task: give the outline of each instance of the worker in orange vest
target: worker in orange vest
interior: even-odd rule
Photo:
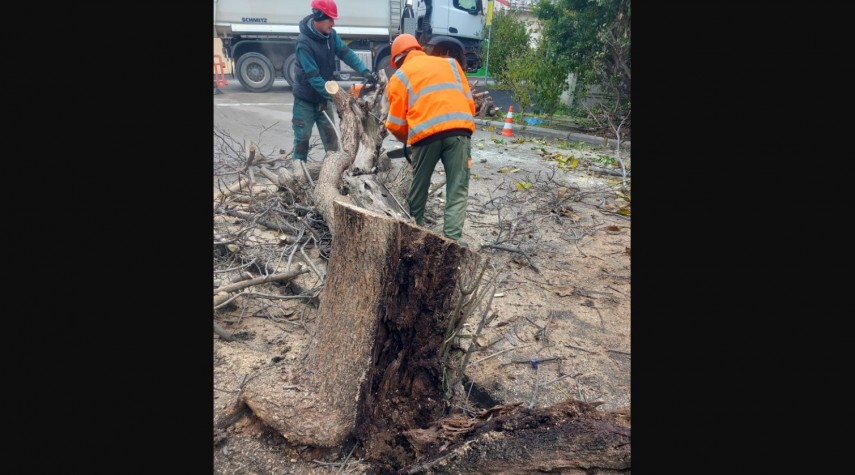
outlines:
[[[402,34],[393,41],[391,51],[393,67],[398,68],[387,83],[389,110],[385,126],[397,138],[412,149],[413,179],[407,196],[410,212],[417,225],[423,225],[430,180],[437,163],[442,160],[446,175],[446,204],[444,212],[443,234],[450,239],[459,241],[462,234],[467,204],[471,165],[471,136],[475,130],[475,105],[468,81],[460,64],[453,58],[428,56],[412,34]]]

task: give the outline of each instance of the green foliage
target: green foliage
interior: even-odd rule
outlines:
[[[498,81],[501,87],[510,91],[520,110],[516,111],[520,116],[524,116],[530,107],[538,114],[553,115],[560,105],[560,96],[568,87],[566,81],[569,71],[567,64],[546,42],[540,42],[532,48],[531,39],[526,27],[526,23],[509,10],[502,10],[494,15],[491,37],[489,71]]]
[[[557,54],[577,76],[577,98],[584,97],[594,85],[601,87],[606,94],[614,98],[618,110],[628,110],[631,87],[631,0],[541,0],[534,8],[535,15],[544,22],[543,36],[554,47]]]
[[[515,103],[519,105],[519,110],[515,112],[515,116],[523,117],[533,101],[534,79],[541,64],[537,57],[529,53],[523,53],[507,58],[506,69],[496,74],[498,80],[501,87],[509,91]]]
[[[576,141],[568,143],[566,148],[570,150],[588,151],[592,151],[594,149],[590,145],[584,142],[580,141]]]
[[[567,81],[568,69],[565,62],[557,54],[549,51],[547,42],[541,40],[534,55],[539,61],[532,80],[532,91],[534,107],[534,112],[551,117],[555,114],[561,104],[560,99],[562,94],[568,87]]]
[[[506,70],[508,58],[529,53],[529,36],[524,22],[507,10],[494,11],[492,29],[490,35],[488,74],[495,75]],[[487,50],[486,41],[483,50]]]
[[[592,158],[593,161],[602,164],[610,166],[615,165],[616,161],[614,157],[607,155],[599,154],[594,158]]]

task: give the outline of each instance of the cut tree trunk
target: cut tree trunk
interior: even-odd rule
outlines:
[[[333,210],[333,202],[350,203],[392,217],[405,219],[410,216],[402,198],[397,198],[377,177],[377,161],[382,143],[386,135],[385,120],[388,113],[388,101],[384,95],[386,81],[385,74],[381,72],[381,81],[374,90],[357,99],[333,81],[326,82],[326,89],[336,104],[340,117],[340,151],[327,153],[320,171],[314,193],[315,204],[333,235],[336,227]]]
[[[480,260],[479,256],[444,237],[423,228],[341,202],[335,204],[337,225],[329,262],[328,277],[321,297],[316,333],[307,350],[302,367],[295,372],[272,371],[255,378],[244,387],[241,398],[260,419],[294,443],[326,447],[336,446],[352,435],[359,437],[365,449],[378,458],[411,460],[411,456],[398,445],[397,438],[404,430],[423,426],[441,417],[444,411],[439,350],[455,302],[454,293],[461,270],[472,269]]]

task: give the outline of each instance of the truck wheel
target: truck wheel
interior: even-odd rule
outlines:
[[[377,71],[385,70],[388,81],[391,77],[397,69],[391,66],[391,55],[387,55],[380,59],[377,64]]]
[[[297,68],[296,64],[297,58],[296,59],[296,53],[289,56],[284,63],[284,76],[289,85],[292,87],[292,91],[296,83],[296,76]]]
[[[236,65],[237,76],[240,83],[247,89],[252,92],[266,92],[271,88],[274,82],[274,67],[270,60],[262,54],[251,52],[241,56]]]

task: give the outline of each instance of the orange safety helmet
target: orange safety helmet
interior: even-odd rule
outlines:
[[[414,36],[410,34],[400,34],[393,42],[391,48],[391,65],[395,68],[399,68],[398,61],[402,58],[398,58],[400,55],[409,49],[415,48],[421,51],[423,49]]]
[[[317,10],[334,20],[337,20],[338,15],[337,12],[337,6],[334,0],[312,0],[311,7],[313,10]]]

